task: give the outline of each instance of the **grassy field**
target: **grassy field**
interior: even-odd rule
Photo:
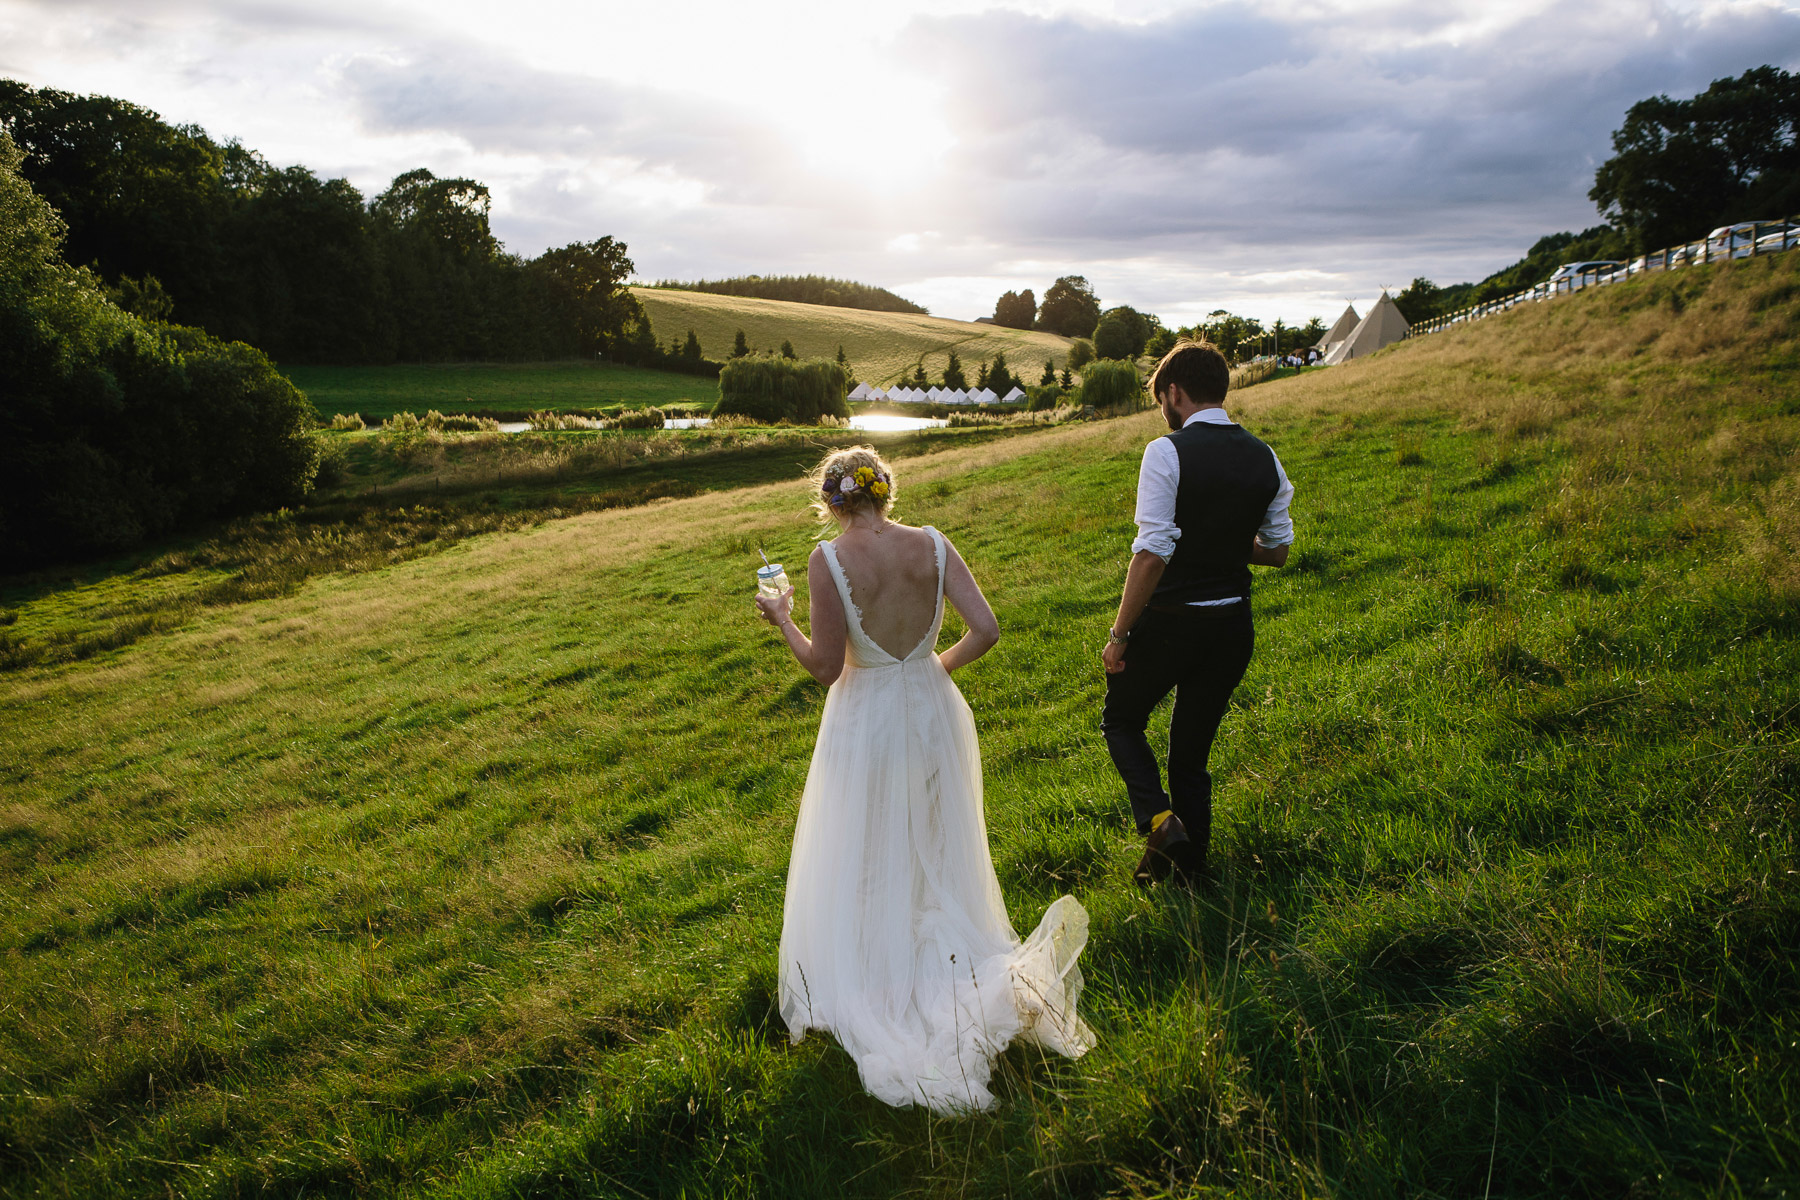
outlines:
[[[555,362],[518,364],[496,363],[409,365],[361,367],[294,366],[281,368],[325,417],[340,413],[359,413],[372,423],[401,411],[498,412],[522,415],[538,408],[555,410],[682,405],[710,408],[717,400],[717,381],[674,373],[604,363]]]
[[[894,383],[921,361],[933,383],[940,382],[949,352],[955,349],[972,386],[980,361],[1003,351],[1011,370],[1035,384],[1047,358],[1062,369],[1071,340],[1056,335],[912,314],[877,312],[664,289],[638,288],[631,289],[650,316],[661,343],[694,330],[708,359],[722,360],[732,350],[736,331],[743,330],[753,349],[776,350],[789,339],[800,356],[834,358],[841,344],[857,379],[879,385]]]
[[[822,697],[749,612],[756,548],[803,563],[811,531],[793,465],[761,464],[769,483],[461,535],[437,553],[381,551],[274,595],[195,607],[186,623],[71,663],[20,667],[0,677],[0,956],[0,1191],[8,1195],[889,1196],[1785,1196],[1796,1192],[1800,905],[1800,471],[1800,274],[1784,256],[1645,278],[1532,307],[1234,396],[1236,415],[1274,444],[1298,487],[1294,560],[1259,583],[1258,654],[1217,746],[1219,889],[1196,896],[1129,886],[1138,847],[1097,731],[1099,641],[1124,570],[1136,465],[1155,415],[965,443],[919,442],[897,470],[900,515],[945,529],[982,579],[1005,631],[998,649],[958,677],[981,727],[993,855],[1017,926],[1069,891],[1093,914],[1084,1008],[1100,1044],[1075,1064],[1008,1052],[995,1114],[948,1120],[872,1102],[828,1039],[790,1046],[771,1006],[786,850]],[[9,637],[115,622],[128,595],[200,593],[234,569],[170,553],[158,572],[130,580],[101,566],[7,590]]]

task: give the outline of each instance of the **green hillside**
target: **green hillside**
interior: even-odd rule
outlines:
[[[1035,383],[1047,358],[1062,369],[1071,340],[1056,335],[905,313],[891,313],[651,288],[631,289],[644,307],[662,344],[693,329],[707,358],[722,360],[732,351],[736,331],[743,330],[753,349],[776,350],[789,339],[800,356],[834,358],[841,344],[859,380],[881,385],[892,384],[921,361],[933,383],[939,382],[950,350],[957,351],[972,386],[978,362],[1004,352],[1010,369]]]
[[[896,467],[900,515],[947,531],[995,603],[1004,639],[959,678],[981,730],[993,859],[1020,929],[1069,891],[1093,914],[1083,1006],[1099,1045],[1074,1064],[1015,1048],[996,1072],[997,1111],[952,1121],[871,1101],[843,1052],[820,1036],[791,1047],[772,1003],[787,846],[823,698],[749,610],[758,546],[794,567],[810,546],[799,451],[773,444],[731,488],[437,542],[238,604],[205,545],[172,547],[157,560],[5,581],[4,637],[78,639],[127,623],[154,594],[210,597],[185,625],[70,663],[0,673],[0,1193],[24,1196],[1777,1196],[1791,1193],[1800,1151],[1793,1096],[1800,1060],[1800,469],[1800,254],[1658,275],[1533,306],[1233,396],[1235,415],[1274,444],[1296,484],[1297,550],[1285,571],[1258,573],[1258,655],[1215,748],[1217,890],[1137,892],[1128,881],[1139,847],[1097,728],[1100,644],[1124,571],[1139,450],[1161,430],[1155,413],[980,443],[918,442]],[[268,523],[299,548],[338,537],[304,511]],[[366,510],[356,529],[419,518],[423,506]]]

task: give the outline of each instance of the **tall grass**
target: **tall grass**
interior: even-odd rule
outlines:
[[[745,604],[758,547],[794,564],[812,536],[797,481],[544,522],[225,609],[76,663],[27,667],[0,680],[0,887],[0,1187],[17,1194],[1482,1196],[1791,1195],[1800,1151],[1792,1102],[1799,1035],[1800,618],[1791,578],[1799,420],[1785,383],[1800,346],[1794,268],[1772,259],[1620,284],[1232,395],[1232,414],[1275,445],[1297,486],[1294,557],[1258,582],[1258,653],[1216,746],[1218,889],[1136,891],[1128,811],[1094,724],[1102,684],[1094,632],[1117,601],[1138,452],[1161,428],[1155,413],[964,444],[948,436],[900,465],[906,519],[944,528],[975,569],[1006,631],[994,653],[958,676],[980,723],[993,857],[1017,926],[1069,891],[1092,913],[1084,1009],[1100,1044],[1073,1064],[1015,1048],[1001,1060],[995,1113],[952,1121],[871,1101],[829,1038],[789,1045],[772,1003],[787,845],[821,699]],[[79,622],[119,582],[102,573],[0,597],[19,637]],[[186,570],[130,583],[186,595],[207,576]]]

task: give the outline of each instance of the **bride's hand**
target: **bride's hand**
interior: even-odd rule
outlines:
[[[773,626],[779,628],[791,615],[793,589],[790,587],[774,598],[760,593],[753,599],[761,617]]]

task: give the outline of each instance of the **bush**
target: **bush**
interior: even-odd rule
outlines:
[[[528,414],[528,420],[533,431],[554,431],[604,428],[603,422],[595,419],[573,414],[560,414],[546,410],[537,410]],[[498,421],[493,428],[498,429]]]
[[[1062,389],[1054,385],[1027,387],[1028,400],[1027,405],[1028,411],[1036,412],[1054,409],[1063,403],[1065,397]]]
[[[1125,361],[1103,360],[1092,364],[1085,373],[1079,393],[1080,402],[1096,409],[1120,409],[1132,411],[1148,407],[1149,398],[1133,364]]]
[[[436,410],[428,410],[427,414],[419,422],[424,428],[435,431],[498,431],[498,420],[458,414],[447,416]]]
[[[20,176],[21,152],[0,129],[0,417],[7,434],[0,442],[0,560],[10,565],[121,549],[209,516],[296,504],[312,486],[319,454],[311,433],[318,419],[310,404],[260,351],[240,343],[222,343],[197,330],[145,322],[111,304],[93,273],[69,266],[61,256],[64,223]]]
[[[1069,349],[1065,365],[1067,370],[1079,372],[1096,358],[1094,343],[1085,338],[1077,338],[1072,343]]]
[[[642,409],[623,411],[609,423],[613,428],[627,430],[663,429],[666,418],[662,410],[655,406]]]
[[[318,488],[333,488],[342,482],[347,475],[348,465],[345,444],[340,438],[317,438],[316,442],[319,453],[318,464],[313,485]]]
[[[335,414],[332,418],[330,428],[334,430],[347,430],[354,431],[366,429],[366,424],[358,413],[350,414]]]
[[[802,425],[816,425],[824,415],[846,419],[851,415],[847,401],[850,380],[840,365],[823,359],[799,361],[775,358],[746,358],[727,363],[720,376],[720,400],[714,411],[716,416],[741,415],[770,425],[783,420]]]

